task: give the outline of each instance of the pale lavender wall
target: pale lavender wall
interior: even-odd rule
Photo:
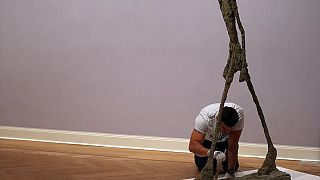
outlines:
[[[219,101],[224,83],[221,74],[226,62],[228,43],[225,27],[216,0],[71,0],[0,0],[0,125],[126,134],[188,138],[193,126],[195,116],[204,105]],[[317,70],[320,66],[319,55],[320,25],[319,0],[240,0],[239,5],[241,15],[247,34],[247,54],[250,72],[264,111],[274,143],[278,144],[320,147],[319,119],[320,95],[319,74]],[[246,114],[246,123],[241,142],[265,143],[263,132],[252,101],[245,85],[234,82],[228,99],[244,107]]]

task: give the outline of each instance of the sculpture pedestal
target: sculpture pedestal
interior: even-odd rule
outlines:
[[[259,175],[258,173],[254,173],[250,174],[240,177],[236,178],[238,180],[255,180],[259,179],[264,180],[262,179],[269,180],[291,180],[290,174],[277,170],[276,170],[272,172],[268,175]]]
[[[277,167],[280,171],[290,174],[291,178],[291,180],[320,180],[320,176],[317,176],[300,172],[284,168],[280,167]],[[252,170],[248,171],[236,172],[237,179],[239,179],[244,180],[240,178],[243,178],[251,174],[253,174],[257,172],[257,170]],[[219,180],[225,180],[227,179],[223,178],[224,176],[224,175],[220,175],[219,178]],[[185,179],[188,180],[193,180],[193,178],[189,179]],[[268,176],[268,178],[272,180],[273,179]],[[255,179],[262,179],[260,178],[252,178]]]

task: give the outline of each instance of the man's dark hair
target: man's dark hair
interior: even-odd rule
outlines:
[[[227,126],[230,127],[232,127],[236,125],[239,119],[237,111],[234,108],[230,107],[224,107],[222,113],[222,117],[221,121]]]

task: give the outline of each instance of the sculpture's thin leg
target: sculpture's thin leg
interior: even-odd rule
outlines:
[[[267,126],[263,112],[261,107],[259,103],[258,97],[257,97],[252,83],[249,77],[246,81],[248,88],[252,96],[254,102],[256,106],[258,114],[260,118],[261,122],[268,145],[268,152],[265,160],[262,166],[258,171],[259,174],[268,174],[273,171],[276,170],[276,166],[275,162],[277,154],[277,151],[272,142]]]
[[[230,88],[231,84],[233,80],[233,76],[230,77],[228,76],[225,82],[224,90],[222,95],[220,107],[217,119],[215,128],[214,129],[215,135],[210,149],[210,153],[208,159],[208,160],[205,166],[201,172],[195,179],[196,180],[210,180],[215,179],[215,175],[213,173],[213,154],[215,150],[217,135],[219,130],[218,126],[219,127],[221,121],[222,113],[222,109],[226,100],[228,92]]]

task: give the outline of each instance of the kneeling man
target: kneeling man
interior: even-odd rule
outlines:
[[[222,164],[225,172],[227,176],[233,177],[239,166],[238,159],[238,144],[241,133],[244,126],[244,114],[243,109],[239,106],[233,103],[225,103],[222,113],[222,117],[220,125],[220,132],[219,132],[215,151],[220,151],[213,154],[225,153],[226,160]],[[196,117],[194,130],[192,132],[189,144],[189,150],[195,154],[195,163],[200,172],[205,165],[207,161],[214,135],[214,130],[219,110],[220,103],[216,103],[207,106],[202,109],[197,117]]]

